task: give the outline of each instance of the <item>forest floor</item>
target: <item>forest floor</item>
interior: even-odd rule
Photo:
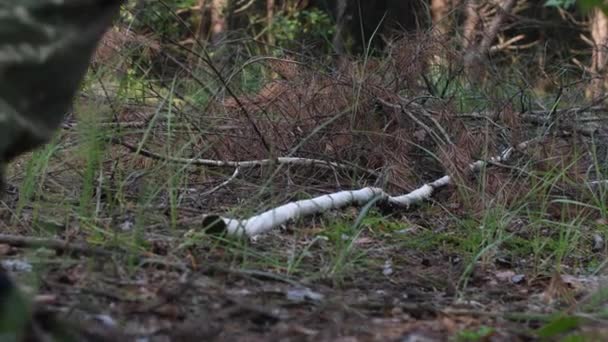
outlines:
[[[355,213],[303,221],[249,242],[219,239],[188,241],[189,247],[183,247],[187,228],[149,233],[140,247],[130,246],[128,241],[106,242],[104,249],[109,252],[120,246],[123,252],[104,255],[95,250],[58,253],[56,247],[16,248],[2,243],[3,263],[11,267],[22,285],[27,284],[45,308],[58,313],[69,322],[82,322],[81,328],[102,340],[197,341],[500,341],[533,340],[543,337],[555,339],[565,333],[590,340],[604,340],[607,335],[601,290],[608,278],[596,272],[602,268],[593,261],[603,258],[605,247],[594,249],[592,241],[581,236],[578,250],[569,249],[558,271],[544,264],[551,259],[535,259],[532,244],[537,243],[521,223],[509,228],[515,242],[505,238],[504,243],[473,255],[469,249],[483,244],[475,231],[483,228],[454,224],[453,219],[429,214],[437,204],[427,204],[405,216],[389,217],[373,214],[356,227]],[[35,234],[29,228],[23,235],[49,237],[48,229],[63,229],[69,240],[81,240],[75,222],[64,227],[41,219]],[[560,243],[546,239],[543,244]]]
[[[605,267],[608,253],[608,221],[605,151],[607,133],[605,111],[598,106],[577,107],[576,99],[547,100],[543,115],[514,110],[511,90],[497,89],[508,102],[495,101],[484,106],[454,106],[454,96],[429,100],[419,96],[408,102],[387,93],[388,84],[407,84],[376,78],[374,71],[357,89],[338,76],[330,89],[328,78],[303,76],[296,81],[258,85],[255,95],[237,101],[229,96],[205,108],[205,118],[197,101],[214,102],[201,94],[178,95],[188,87],[158,87],[126,82],[118,90],[97,89],[90,80],[59,135],[47,146],[13,162],[8,173],[8,190],[0,209],[0,259],[27,292],[35,295],[37,304],[101,340],[172,341],[426,341],[608,340]],[[245,217],[287,202],[341,190],[386,184],[390,193],[407,192],[448,172],[454,184],[439,190],[430,199],[408,208],[354,207],[299,219],[248,240],[205,232],[202,219],[205,214]],[[384,183],[364,175],[312,167],[209,167],[164,156],[249,160],[266,156],[264,136],[279,152],[304,151],[308,157],[327,154],[331,161],[350,162],[371,170],[387,165],[400,172],[389,174]],[[465,175],[462,168],[481,155],[492,156],[509,144],[541,136],[538,146],[519,152],[511,163],[494,163],[475,176]],[[387,125],[349,126],[337,118],[355,103],[353,112],[380,112]],[[605,125],[580,133],[575,119],[587,112]],[[442,151],[436,135],[446,134],[469,147]],[[297,111],[321,112],[324,117],[300,117],[290,111],[298,104]],[[474,122],[455,124],[453,108]],[[563,116],[553,129],[544,119],[557,113]],[[264,122],[245,118],[262,107]],[[396,129],[387,128],[404,114],[409,118]],[[404,149],[391,138],[399,136],[413,148]],[[514,125],[513,121],[525,114],[534,120]],[[375,141],[378,131],[390,138]],[[307,145],[283,132],[299,135]],[[290,69],[281,74],[290,81]],[[385,103],[402,100],[402,106]]]

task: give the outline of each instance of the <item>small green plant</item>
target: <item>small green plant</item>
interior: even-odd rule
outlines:
[[[83,218],[91,218],[95,215],[94,208],[95,199],[94,194],[99,183],[99,177],[103,177],[103,173],[100,173],[101,164],[106,150],[102,131],[95,127],[97,125],[87,122],[83,122],[81,135],[83,139],[83,143],[81,147],[82,158],[84,159],[85,163],[82,182],[82,189],[80,193],[80,202],[79,215]]]
[[[554,318],[537,330],[538,336],[544,339],[556,338],[558,336],[571,331],[579,327],[581,323],[581,319],[577,317],[571,316],[563,316],[561,315]]]
[[[33,152],[31,157],[27,162],[25,170],[25,176],[20,186],[20,196],[16,208],[16,217],[19,217],[25,207],[29,204],[31,200],[40,198],[44,191],[43,186],[49,164],[50,158],[59,150],[59,144],[55,139],[44,148]]]
[[[495,331],[492,327],[482,326],[475,330],[465,330],[458,332],[456,337],[456,341],[463,342],[484,341],[490,337]]]
[[[144,30],[149,27],[154,27],[160,33],[172,39],[178,39],[186,34],[191,32],[191,28],[177,20],[174,13],[196,6],[198,0],[176,0],[165,2],[151,2],[142,7],[138,10],[134,11],[132,7],[137,5],[134,3],[125,5],[121,15],[124,19],[129,21],[133,30]],[[136,20],[133,20],[135,12],[137,14]]]
[[[338,222],[334,229],[328,229],[327,235],[333,243],[332,252],[332,258],[328,266],[327,275],[336,282],[340,283],[348,271],[350,270],[365,256],[366,252],[356,250],[355,242],[360,236],[365,227],[363,223],[368,216],[375,203],[380,199],[376,198],[364,206],[353,224],[351,225],[344,222]]]

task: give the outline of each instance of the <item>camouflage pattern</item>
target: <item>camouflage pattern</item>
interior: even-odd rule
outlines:
[[[5,165],[15,157],[48,141],[68,110],[71,102],[85,74],[96,45],[118,11],[122,0],[0,0],[0,196],[2,192],[3,172]],[[27,335],[36,331],[26,302],[0,266],[0,341],[40,340]],[[57,330],[58,341],[77,341],[82,339],[70,338],[52,325],[52,331]]]
[[[15,157],[47,142],[64,117],[88,67],[90,59],[99,40],[118,12],[121,0],[0,0],[0,178],[5,165]]]

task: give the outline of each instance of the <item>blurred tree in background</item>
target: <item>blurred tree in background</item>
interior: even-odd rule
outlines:
[[[146,58],[146,70],[173,71],[196,61],[192,54],[208,53],[216,61],[236,63],[234,49],[247,49],[251,52],[277,56],[300,54],[323,59],[350,55],[381,53],[398,36],[432,32],[451,48],[459,52],[465,69],[476,69],[491,62],[501,64],[526,63],[537,79],[548,78],[552,64],[567,62],[575,67],[570,72],[586,75],[593,79],[587,90],[587,97],[597,99],[605,90],[604,78],[607,55],[604,50],[608,39],[608,21],[604,12],[605,2],[598,0],[554,0],[540,1],[518,0],[389,0],[373,1],[351,0],[189,0],[161,1],[133,0],[123,10],[123,24],[108,35],[124,36],[115,40],[156,47],[158,51],[170,51],[171,59],[160,56]],[[483,73],[475,73],[477,77],[483,77]]]

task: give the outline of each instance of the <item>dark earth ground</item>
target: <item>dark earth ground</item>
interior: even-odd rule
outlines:
[[[14,272],[22,284],[38,284],[38,299],[46,309],[53,311],[90,334],[104,336],[101,340],[133,340],[137,337],[153,341],[428,341],[456,340],[461,341],[503,341],[536,340],[560,310],[571,310],[602,282],[602,276],[581,277],[545,274],[534,269],[529,260],[512,260],[512,254],[501,249],[477,262],[466,284],[462,287],[463,275],[469,271],[465,256],[435,248],[424,251],[407,247],[405,240],[417,237],[431,221],[423,217],[406,219],[397,217],[388,220],[404,229],[392,234],[379,224],[365,228],[351,242],[360,255],[351,254],[352,262],[338,275],[324,276],[323,266],[332,246],[321,240],[311,243],[319,229],[319,223],[307,221],[308,228],[296,235],[291,229],[270,234],[250,243],[242,254],[235,251],[235,244],[230,241],[218,241],[214,247],[190,248],[180,255],[169,252],[175,247],[173,238],[159,239],[151,243],[149,255],[131,256],[83,256],[76,253],[58,253],[46,248],[25,250],[0,244],[3,259],[27,260],[34,265],[35,272]],[[278,250],[291,250],[297,246],[311,246],[303,260],[307,265],[307,277],[285,275],[286,268],[278,264],[274,266],[261,262],[265,253],[273,254]],[[601,319],[590,319],[576,326],[591,340],[601,340],[608,335]],[[565,265],[563,270],[577,271]]]

